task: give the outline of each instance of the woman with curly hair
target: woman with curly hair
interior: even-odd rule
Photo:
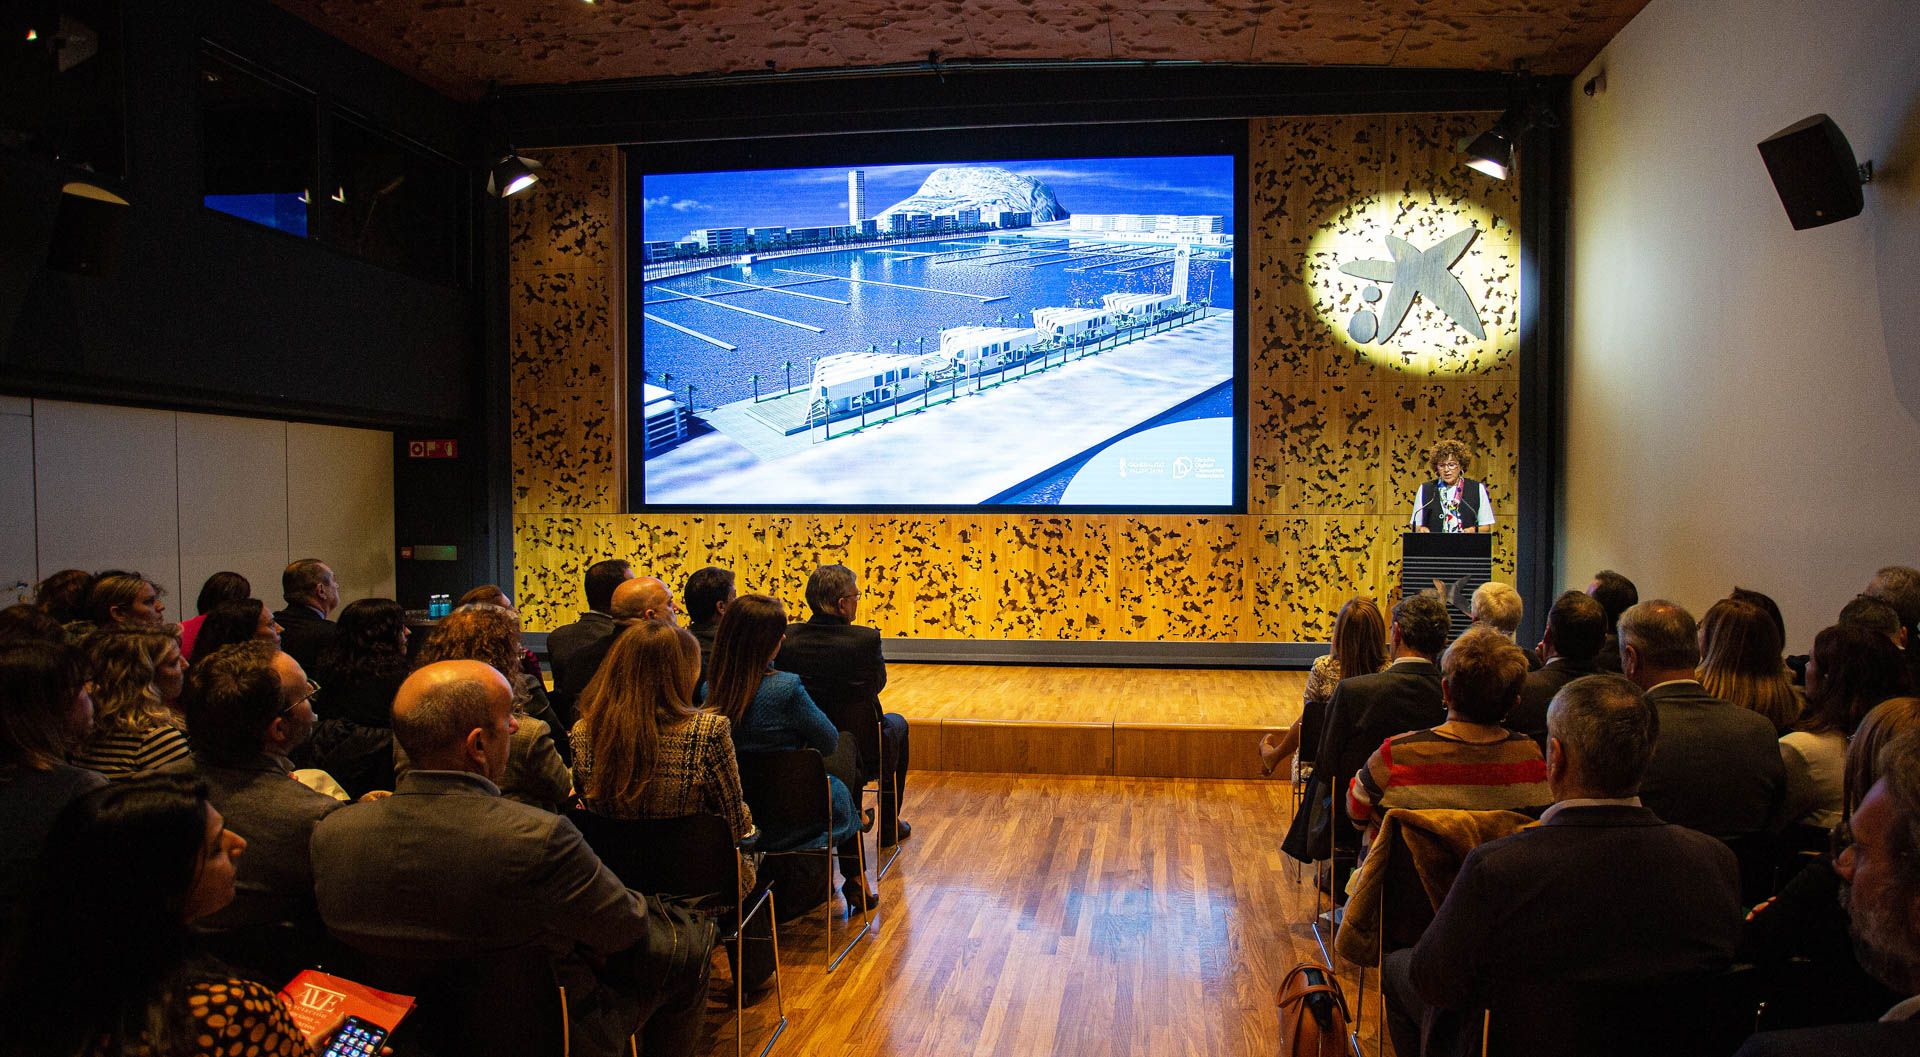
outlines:
[[[1481,533],[1494,531],[1495,517],[1490,495],[1484,483],[1464,476],[1472,458],[1465,444],[1457,439],[1442,439],[1430,450],[1428,462],[1435,478],[1419,486],[1409,526],[1413,532]]]
[[[518,729],[513,735],[506,773],[498,784],[504,797],[557,812],[572,796],[572,783],[567,764],[552,735],[555,721],[543,687],[520,670],[521,639],[517,619],[505,609],[490,605],[465,606],[441,620],[415,660],[415,668],[446,660],[473,660],[485,663],[501,673],[514,688]],[[396,778],[410,769],[403,750],[396,741],[394,753]]]
[[[171,707],[183,687],[186,664],[180,652],[176,624],[153,627],[106,628],[89,637],[85,644],[96,717],[90,734],[70,758],[75,765],[99,772],[111,781],[120,781],[188,757],[184,720]]]
[[[1697,674],[1707,693],[1760,714],[1773,724],[1776,734],[1784,733],[1799,720],[1806,703],[1794,688],[1782,659],[1783,649],[1778,628],[1761,606],[1729,598],[1720,600],[1707,610],[1699,626],[1700,663]]]

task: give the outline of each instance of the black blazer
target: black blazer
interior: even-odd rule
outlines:
[[[274,614],[274,618],[282,626],[281,650],[291,656],[310,672],[316,668],[319,656],[323,650],[337,639],[339,626],[307,606],[290,603],[286,608]]]
[[[879,629],[856,625],[844,620],[816,614],[810,621],[789,624],[785,640],[774,660],[774,668],[798,674],[808,694],[839,729],[861,736],[862,743],[871,740],[873,728],[883,714],[879,698],[887,677]]]
[[[1730,965],[1742,934],[1736,858],[1720,840],[1663,821],[1648,809],[1623,806],[1565,808],[1543,824],[1482,845],[1470,852],[1435,918],[1414,949],[1409,971],[1413,985],[1430,1005],[1453,1010],[1497,1006],[1506,989],[1545,982],[1629,982],[1718,971]]]
[[[1785,789],[1785,772],[1773,723],[1757,713],[1709,695],[1696,681],[1666,684],[1647,693],[1658,712],[1659,731],[1651,761],[1642,780],[1640,794],[1645,805],[1663,819],[1723,838],[1765,831],[1773,822]]]
[[[1429,728],[1445,722],[1446,710],[1442,697],[1440,668],[1424,659],[1399,662],[1380,672],[1341,679],[1331,698],[1320,748],[1315,757],[1316,776],[1325,775],[1332,804],[1334,831],[1344,848],[1357,841],[1357,834],[1345,813],[1345,794],[1348,783],[1386,739],[1406,732]],[[1324,834],[1315,834],[1317,848],[1324,848]]]
[[[1538,670],[1527,675],[1519,700],[1510,712],[1505,725],[1511,730],[1529,734],[1545,750],[1546,740],[1546,712],[1552,698],[1565,685],[1578,678],[1598,673],[1598,669],[1591,663],[1580,664],[1564,657],[1556,657]]]
[[[697,685],[703,685],[707,682],[719,620],[703,623],[695,622],[687,625],[687,629],[695,638],[699,646],[701,655],[700,669]]]
[[[548,660],[552,670],[554,687],[553,696],[564,709],[570,710],[595,673],[621,627],[610,615],[596,610],[582,612],[581,619],[550,631],[547,641]],[[556,744],[565,737],[565,731],[556,731]]]

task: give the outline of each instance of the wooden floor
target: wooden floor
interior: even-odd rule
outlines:
[[[1035,1057],[1140,1057],[1266,1055],[1277,1053],[1273,991],[1289,967],[1318,953],[1311,933],[1312,891],[1277,848],[1289,820],[1288,786],[1283,780],[1261,782],[940,774],[915,776],[906,802],[915,833],[879,889],[878,935],[861,942],[834,973],[825,973],[820,913],[783,925],[780,934],[788,1026],[773,1054],[812,1057]],[[731,1010],[714,1009],[706,1053],[719,1057],[736,1052]],[[776,1007],[772,995],[748,1010],[747,1053],[755,1053]],[[1376,986],[1364,1010],[1363,1035],[1371,1055],[1378,1021]],[[1352,1003],[1356,986],[1350,969],[1340,975]],[[722,959],[716,962],[716,991],[728,980]]]
[[[1263,732],[1290,724],[1299,715],[1306,673],[1267,670],[1092,668],[900,664],[890,666],[883,704],[913,724],[912,762],[915,769],[961,772],[1040,773],[1150,777],[1257,778],[1260,763],[1254,748]]]

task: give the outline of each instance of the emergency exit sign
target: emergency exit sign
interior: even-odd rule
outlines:
[[[453,439],[434,439],[432,440],[413,440],[408,442],[408,457],[415,459],[457,459],[457,441]]]

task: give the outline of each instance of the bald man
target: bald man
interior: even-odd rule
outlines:
[[[477,661],[446,661],[422,667],[401,684],[393,705],[394,734],[414,764],[389,798],[340,809],[314,829],[313,870],[321,915],[332,935],[375,958],[447,960],[519,948],[542,948],[552,955],[559,979],[568,989],[574,1053],[609,1057],[624,1052],[627,1035],[640,1031],[643,1055],[691,1054],[700,1028],[713,926],[667,916],[607,870],[566,817],[504,799],[493,782],[504,772],[514,723],[512,688],[495,669]],[[663,915],[649,928],[649,912]]]
[[[671,594],[661,580],[653,577],[637,577],[621,583],[611,595],[610,612],[614,622],[614,632],[574,653],[565,674],[566,684],[564,688],[556,672],[556,696],[564,695],[577,715],[577,700],[592,680],[620,632],[635,622],[648,621],[678,626],[679,611]]]

